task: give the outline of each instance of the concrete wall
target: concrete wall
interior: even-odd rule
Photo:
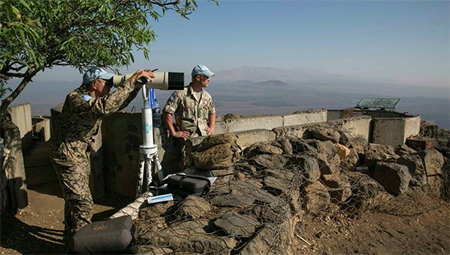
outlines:
[[[365,140],[369,141],[369,140],[371,129],[370,130],[371,124],[371,117],[367,116],[360,116],[362,117],[348,118],[350,119],[336,120],[340,123],[342,123],[342,128],[346,131],[351,135],[355,137],[359,136],[364,138]]]
[[[373,125],[372,136],[371,142],[381,144],[395,146],[404,144],[407,138],[411,136],[418,135],[420,130],[420,117],[411,117],[407,118],[373,118],[372,121]]]
[[[104,167],[103,171],[105,175],[105,185],[107,190],[115,192],[129,196],[134,197],[136,193],[136,186],[138,178],[139,160],[139,146],[143,144],[141,113],[116,113],[104,119],[102,125],[103,147],[103,163]]]
[[[255,116],[235,118],[220,120],[216,121],[215,130],[215,134],[220,134],[232,132],[237,132],[261,129],[271,130],[275,128],[288,126],[292,126],[313,123],[325,122],[327,119],[327,110],[313,110],[311,111],[304,111],[286,115],[278,116]]]
[[[311,110],[313,111],[308,111],[300,112],[293,114],[281,116],[283,117],[283,126],[290,126],[307,124],[314,123],[318,123],[327,121],[327,111],[325,110]]]
[[[420,133],[420,129],[421,117],[419,116],[415,116],[417,117],[413,117],[405,118],[405,129],[404,134],[403,143],[406,142],[406,139],[411,136],[415,136],[419,134]]]
[[[33,130],[31,111],[31,105],[27,103],[28,104],[23,104],[15,106],[10,107],[9,106],[8,111],[11,115],[12,122],[19,128],[20,133],[22,141],[22,150],[26,150],[31,143],[32,141],[32,128]]]

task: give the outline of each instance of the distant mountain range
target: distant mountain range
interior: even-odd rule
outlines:
[[[343,75],[338,75],[311,69],[284,69],[269,67],[251,67],[247,66],[223,70],[214,70],[216,74],[207,90],[212,94],[219,115],[230,113],[245,115],[258,114],[287,114],[298,110],[315,109],[341,109],[353,107],[364,97],[393,97],[401,99],[397,107],[398,111],[421,115],[423,119],[432,121],[444,128],[450,128],[449,113],[450,109],[449,88],[437,87],[430,87],[408,86],[387,82],[363,80]],[[12,105],[29,102],[32,106],[32,115],[49,115],[50,109],[63,102],[67,93],[80,85],[78,82],[64,81],[56,81],[52,82],[32,82],[13,103]],[[156,95],[162,107],[172,92],[157,90]],[[139,94],[127,109],[135,109],[139,112],[143,105],[142,98]]]
[[[302,68],[288,69],[284,69],[269,67],[258,67],[244,66],[241,67],[217,71],[214,80],[218,82],[230,82],[245,81],[260,82],[270,80],[278,80],[286,82],[311,82],[322,81],[345,80],[353,80],[355,79],[347,76],[332,74],[318,70]]]

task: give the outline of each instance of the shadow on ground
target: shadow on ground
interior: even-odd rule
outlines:
[[[61,254],[65,252],[65,248],[62,242],[63,231],[54,229],[28,225],[18,219],[9,212],[5,212],[1,218],[1,247],[14,250],[22,254],[40,254],[44,253],[49,254]]]

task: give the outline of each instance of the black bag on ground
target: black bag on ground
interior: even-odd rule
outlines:
[[[175,174],[176,175],[169,176],[167,180],[167,190],[171,193],[177,194],[182,197],[186,197],[192,194],[200,196],[208,192],[211,185],[210,180],[206,177],[193,175]]]
[[[135,227],[130,216],[126,215],[118,218],[102,221],[94,222],[85,226],[75,233],[69,245],[69,254],[136,254],[138,250],[137,243],[136,245]]]

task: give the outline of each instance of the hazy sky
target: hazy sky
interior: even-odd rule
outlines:
[[[268,66],[280,68],[306,68],[363,78],[425,86],[449,86],[449,71],[450,67],[449,50],[449,1],[443,1],[259,1],[243,1],[221,0],[219,6],[205,1],[198,1],[199,9],[190,16],[190,20],[185,20],[171,13],[167,13],[159,22],[151,20],[153,28],[158,36],[155,42],[150,45],[150,61],[145,61],[141,53],[136,53],[136,61],[129,70],[145,67],[158,68],[162,71],[176,71],[189,72],[196,63],[206,64],[212,71],[244,66]],[[55,71],[48,71],[38,76],[38,80],[58,79]],[[65,75],[74,79],[81,79],[81,75],[73,69],[65,69]]]

